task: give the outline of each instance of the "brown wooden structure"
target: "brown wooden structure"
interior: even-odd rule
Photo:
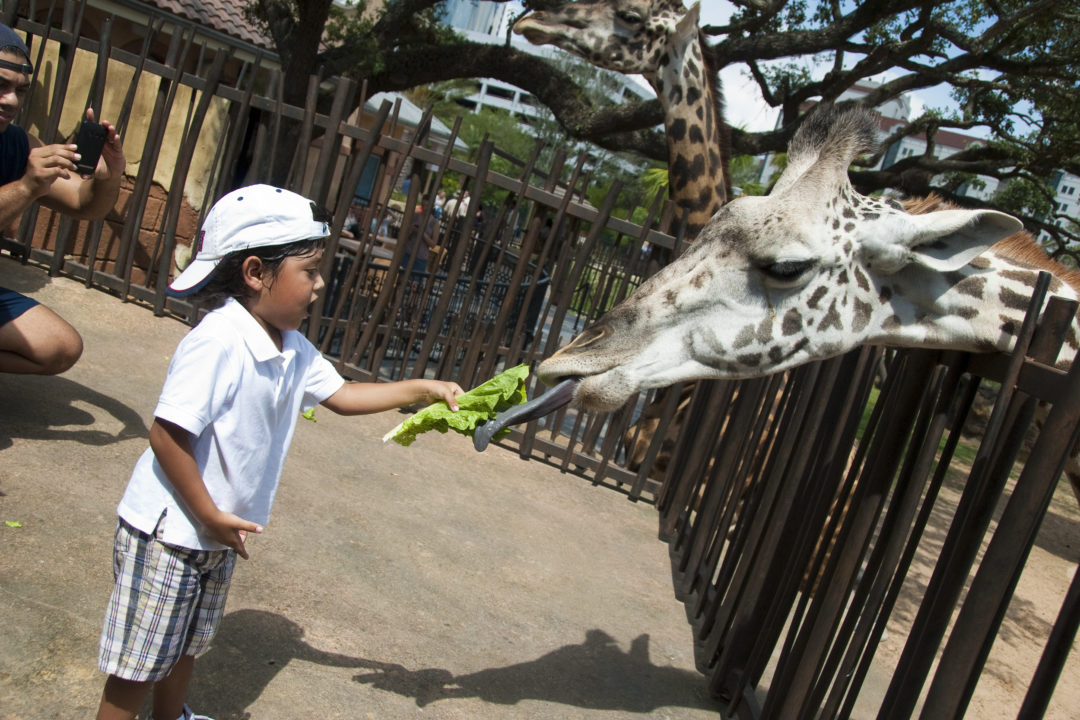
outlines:
[[[1029,320],[1015,354],[1007,356],[869,348],[778,376],[749,381],[701,383],[666,473],[654,478],[651,469],[680,393],[671,393],[643,466],[628,470],[622,437],[656,393],[647,393],[614,414],[588,414],[569,409],[517,429],[501,444],[528,459],[547,462],[659,508],[660,536],[670,547],[675,592],[686,606],[698,662],[711,690],[742,718],[849,718],[884,629],[928,526],[975,394],[987,382],[1001,387],[956,509],[950,512],[943,547],[886,695],[875,699],[878,718],[962,718],[1080,424],[1080,364],[1070,374],[1053,369],[1051,361],[1074,308],[1057,307]],[[108,28],[84,37],[66,13],[18,12],[26,3],[8,3],[2,18],[30,36],[32,49],[57,48],[49,84],[33,88],[50,96],[45,117],[36,118],[47,141],[58,137],[64,104],[101,106],[106,94],[118,100],[117,125],[124,131],[137,100],[151,86],[151,115],[122,200],[106,221],[81,224],[33,207],[4,251],[130,301],[195,322],[201,308],[164,296],[178,246],[187,243],[212,200],[236,186],[265,180],[287,154],[287,186],[334,210],[334,229],[323,269],[329,285],[305,332],[348,378],[371,381],[435,375],[471,386],[518,362],[535,364],[640,284],[649,270],[649,248],[683,249],[665,201],[657,197],[644,228],[615,216],[618,186],[596,207],[581,199],[590,182],[583,158],[571,162],[559,151],[548,161],[540,146],[509,175],[489,169],[497,149],[485,142],[466,159],[452,153],[453,142],[432,143],[425,119],[406,128],[389,102],[361,117],[352,112],[365,92],[352,81],[312,77],[307,108],[282,103],[278,73],[261,54],[244,61],[185,25],[162,43],[160,22],[150,23],[141,52],[111,46]],[[1073,580],[1017,718],[1041,717],[1069,655],[1080,617],[1080,577]],[[433,216],[432,192],[449,176],[471,195],[466,213],[437,219],[440,248],[424,273],[403,262],[413,225],[425,226]],[[73,88],[69,82],[76,48],[99,59],[91,88]],[[339,238],[364,175],[376,172],[353,239]],[[164,182],[159,164],[168,131],[180,150]],[[197,158],[210,170],[194,196],[189,174]],[[402,176],[411,179],[404,200],[390,197]],[[321,87],[333,97],[323,110],[314,102]],[[225,122],[206,123],[216,106]]]

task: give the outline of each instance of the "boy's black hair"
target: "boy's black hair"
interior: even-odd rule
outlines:
[[[280,245],[247,249],[231,253],[222,258],[204,287],[192,295],[191,299],[197,301],[211,310],[224,304],[227,298],[231,297],[241,301],[253,293],[244,281],[241,268],[245,258],[253,256],[259,258],[263,265],[264,271],[276,278],[283,262],[289,257],[308,256],[325,247],[326,237],[320,237]]]

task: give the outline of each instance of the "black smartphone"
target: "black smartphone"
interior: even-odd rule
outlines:
[[[78,148],[77,151],[81,156],[76,165],[78,173],[83,176],[93,175],[98,163],[107,135],[107,129],[101,124],[83,120],[78,131],[76,142]]]

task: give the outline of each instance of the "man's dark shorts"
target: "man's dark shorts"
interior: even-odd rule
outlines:
[[[4,325],[18,317],[32,307],[39,304],[37,301],[12,290],[0,287],[0,326]]]

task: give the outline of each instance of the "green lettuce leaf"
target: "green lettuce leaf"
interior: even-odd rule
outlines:
[[[493,418],[500,412],[526,401],[525,381],[529,373],[528,366],[523,364],[509,369],[457,397],[459,410],[454,413],[444,401],[437,402],[418,412],[384,435],[383,441],[393,440],[404,446],[409,446],[419,434],[433,429],[445,434],[449,429],[470,437],[477,427],[485,421]],[[509,430],[504,428],[496,437],[507,434]]]

